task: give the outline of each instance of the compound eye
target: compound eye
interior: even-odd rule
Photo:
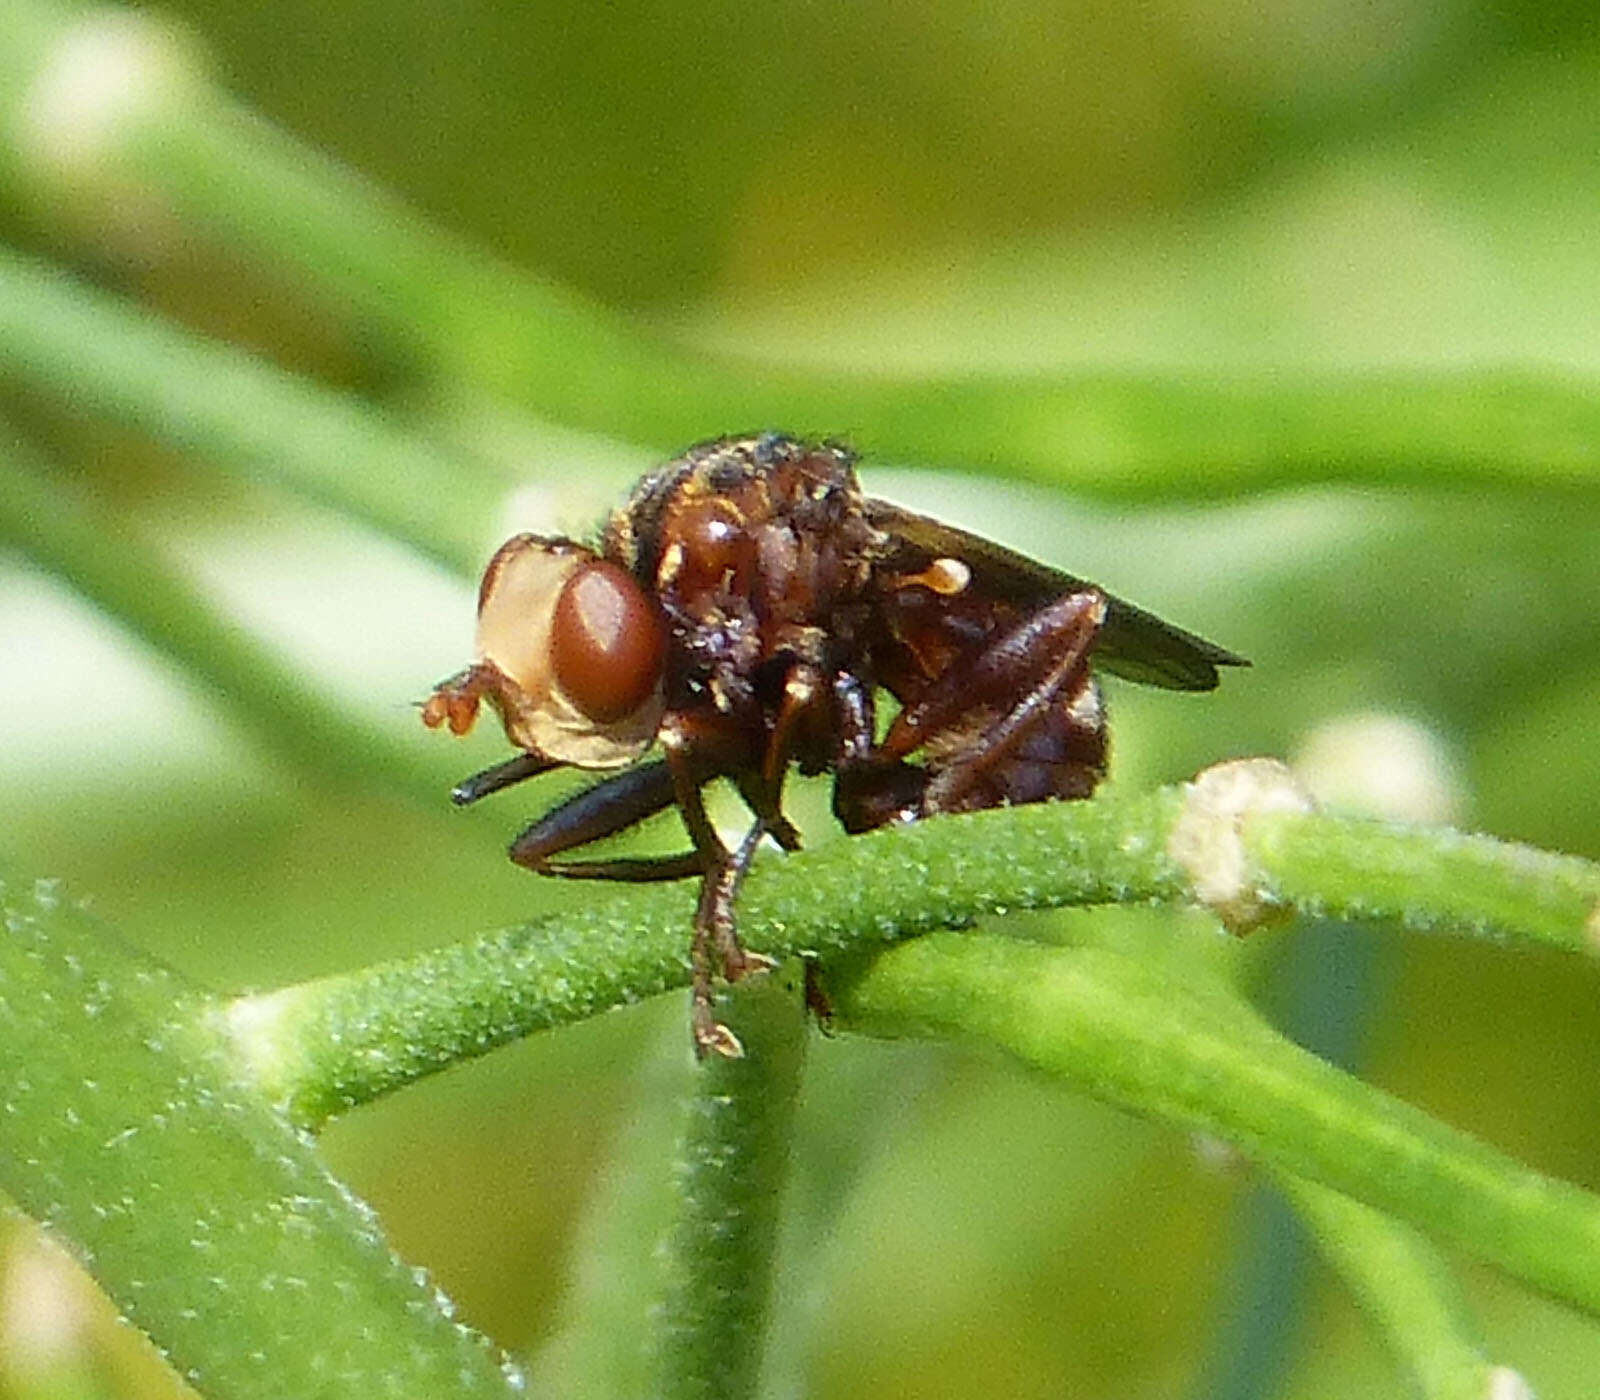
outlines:
[[[557,684],[584,715],[600,724],[610,723],[628,716],[646,702],[659,682],[666,643],[659,615],[631,576],[615,565],[597,560],[578,568],[563,586],[552,617],[550,637],[551,662]]]

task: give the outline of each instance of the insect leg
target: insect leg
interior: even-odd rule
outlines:
[[[856,833],[937,813],[1061,797],[1086,797],[1104,771],[1104,731],[1097,693],[1087,671],[1089,654],[1104,616],[1105,598],[1098,590],[1087,589],[1060,599],[1028,618],[980,652],[954,663],[897,718],[883,744],[862,758],[840,743],[833,807],[845,830]],[[904,762],[905,753],[942,738],[944,752],[924,766]]]
[[[673,856],[587,861],[553,861],[551,857],[621,831],[670,806],[677,797],[672,775],[665,761],[656,760],[616,775],[568,799],[525,829],[510,846],[510,859],[536,873],[571,878],[598,878],[637,881],[677,879],[706,871],[708,865],[696,850]],[[499,769],[478,776],[487,779]]]
[[[1103,623],[1107,606],[1106,596],[1097,589],[1088,589],[1058,598],[973,655],[952,665],[920,696],[897,715],[878,753],[884,757],[903,758],[942,730],[956,726],[983,703],[1011,708],[1010,697],[1035,690],[1044,676],[1061,669],[1063,659],[1086,657]]]
[[[785,678],[783,698],[768,743],[763,763],[763,778],[774,787],[780,784],[787,768],[800,726],[809,722],[823,690],[824,680],[820,669],[812,663],[802,661],[792,664]]]
[[[792,851],[800,849],[802,844],[799,832],[781,811],[781,777],[777,787],[768,784],[758,775],[752,775],[742,771],[732,775],[741,795],[752,812],[762,818],[767,823],[767,832],[783,850]]]
[[[711,957],[713,949],[721,956],[723,976],[731,983],[751,973],[769,970],[777,965],[771,958],[744,950],[737,937],[734,910],[736,896],[765,832],[765,822],[758,818],[738,847],[718,869],[707,873],[702,883],[691,946],[691,1026],[696,1053],[700,1056],[713,1052],[729,1058],[740,1058],[744,1050],[736,1035],[715,1017]]]
[[[913,818],[920,810],[921,798],[929,778],[929,770],[896,760],[883,760],[874,753],[875,721],[874,699],[870,687],[852,672],[842,671],[834,677],[833,696],[835,738],[833,811],[846,831],[856,835],[896,820]]]
[[[665,749],[671,800],[675,800],[694,847],[704,861],[704,868],[709,870],[726,862],[728,853],[706,813],[701,787],[708,776],[694,759],[693,737],[671,721],[667,722],[663,727],[662,741]]]
[[[840,770],[865,761],[869,756],[873,745],[875,730],[875,706],[871,688],[851,671],[840,671],[835,676],[832,685],[836,741],[835,768]]]
[[[740,791],[753,812],[765,822],[768,834],[786,851],[798,850],[802,844],[798,831],[782,812],[782,789],[791,757],[803,726],[812,722],[816,707],[824,692],[822,671],[810,661],[797,661],[791,666],[785,679],[783,697],[767,743],[759,775],[742,769],[734,775]]]
[[[692,734],[670,720],[663,727],[662,739],[677,805],[702,862],[703,877],[691,941],[691,1023],[696,1051],[700,1055],[713,1052],[734,1058],[743,1053],[736,1036],[716,1021],[713,1008],[712,955],[717,954],[723,977],[730,982],[774,966],[772,959],[744,950],[737,936],[733,905],[740,884],[766,830],[766,821],[759,817],[735,852],[728,853],[705,811],[701,788],[706,776],[694,759]]]
[[[834,814],[848,834],[855,835],[898,821],[914,820],[923,814],[923,798],[932,774],[932,769],[896,760],[861,765],[840,769],[836,775],[833,799]]]
[[[1084,729],[1094,755],[1103,757],[1103,721],[1088,672],[1089,655],[1105,612],[1105,597],[1097,592],[1071,595],[1045,611],[1059,614],[1050,627],[1031,632],[1029,652],[1048,657],[1049,665],[1017,702],[956,755],[935,766],[921,800],[922,814],[969,809],[1018,798],[1007,791],[985,797],[977,786],[1011,762],[1019,750],[1054,719],[1058,727]],[[1046,735],[1042,761],[1070,771],[1066,748],[1071,733]],[[1043,791],[1040,795],[1063,795],[1058,788]],[[1063,709],[1063,700],[1086,702]],[[1041,650],[1047,641],[1056,654]]]
[[[512,759],[473,775],[459,783],[451,792],[451,801],[457,806],[466,806],[494,793],[560,766],[558,762],[530,752],[521,752]]]

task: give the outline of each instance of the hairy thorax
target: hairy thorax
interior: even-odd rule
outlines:
[[[858,652],[874,563],[885,539],[867,520],[850,453],[827,445],[803,444],[774,435],[709,443],[644,479],[606,525],[603,552],[655,593],[674,637],[665,685],[669,710],[709,705],[728,718],[747,721],[757,712],[771,713],[789,667],[799,660],[829,670],[841,657]]]

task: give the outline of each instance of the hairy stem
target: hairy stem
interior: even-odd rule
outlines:
[[[744,1057],[732,1060],[713,1055],[702,1068],[686,1111],[676,1170],[678,1199],[676,1221],[666,1243],[664,1291],[653,1320],[655,1376],[650,1392],[670,1400],[738,1400],[756,1393],[770,1301],[781,1203],[790,1155],[790,1138],[808,1028],[797,985],[799,968],[791,966],[788,977],[778,973],[737,989],[728,1000],[729,1024],[745,1045]]]
[[[306,1126],[539,1028],[571,1022],[685,984],[693,891],[668,885],[611,893],[559,919],[483,936],[402,961],[242,998],[217,1007],[252,1075]],[[781,959],[804,953],[829,954],[966,924],[1008,910],[1119,902],[1188,902],[1211,898],[1210,873],[1185,839],[1183,864],[1170,853],[1175,829],[1192,839],[1200,784],[1136,796],[1112,792],[1086,802],[1019,807],[880,831],[797,856],[759,861],[740,899],[741,926],[751,947]],[[1203,815],[1219,834],[1220,859],[1238,864],[1228,873],[1264,912],[1301,908],[1348,919],[1393,920],[1557,946],[1593,956],[1600,866],[1490,839],[1309,814]],[[1370,898],[1353,882],[1363,869],[1381,891],[1395,862],[1406,862],[1414,883]]]

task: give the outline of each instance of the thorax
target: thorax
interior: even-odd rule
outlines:
[[[644,479],[607,524],[603,551],[624,567],[659,601],[670,631],[666,692],[668,710],[709,706],[731,717],[749,718],[752,711],[771,711],[789,666],[801,659],[829,668],[854,662],[862,647],[872,566],[884,539],[866,520],[852,455],[843,448],[802,444],[775,434],[708,443]]]

